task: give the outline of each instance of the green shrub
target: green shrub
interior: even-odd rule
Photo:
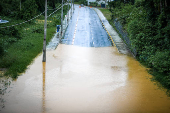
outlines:
[[[1,36],[7,35],[8,37],[12,37],[13,36],[17,38],[15,39],[20,39],[21,38],[20,33],[21,35],[20,31],[21,30],[16,27],[7,27],[9,28],[1,29],[0,28],[0,32]]]
[[[157,51],[154,56],[153,54],[149,59],[149,62],[152,63],[154,69],[161,73],[166,73],[166,74],[170,73],[170,67],[169,69],[170,65],[170,52],[168,51]]]
[[[44,30],[43,26],[33,26],[35,27],[31,28],[31,32],[34,33],[39,33],[43,34]]]
[[[170,87],[170,67],[169,69],[170,65],[170,51],[157,51],[154,56],[153,54],[149,59],[149,63],[153,64],[152,65],[152,69],[150,71],[151,74],[154,75],[154,79],[158,81],[165,87],[169,89]],[[169,93],[170,95],[170,90]]]

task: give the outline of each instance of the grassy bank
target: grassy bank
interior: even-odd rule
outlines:
[[[21,35],[22,35],[22,39],[21,39],[9,46],[7,50],[6,48],[6,52],[5,55],[2,56],[0,62],[1,68],[7,68],[7,73],[6,71],[5,75],[10,75],[14,78],[16,78],[19,74],[20,73],[24,72],[24,71],[27,67],[38,54],[42,51],[44,34],[43,29],[43,23],[39,23],[41,24],[36,24],[36,27],[35,25],[31,25],[23,29]],[[52,26],[54,27],[50,26],[52,27],[48,27],[47,32],[47,43],[48,43],[54,34],[56,29],[56,27]]]
[[[101,11],[108,21],[110,25],[113,25],[111,26],[115,28],[114,24],[112,18],[112,13],[108,10],[110,9],[106,9],[102,8],[104,9],[100,8],[98,9]],[[116,30],[117,29],[115,29],[115,30]]]
[[[104,9],[100,8],[99,9],[103,14],[106,18],[111,26],[115,29],[121,38],[122,38],[122,37],[119,33],[114,24],[111,16],[112,16],[112,13],[108,10],[110,9],[106,9],[102,8]]]
[[[0,29],[0,37],[1,35],[0,43],[1,45],[0,50],[2,50],[0,56],[0,70],[6,70],[5,75],[7,76],[11,76],[12,78],[16,78],[27,69],[27,66],[30,65],[35,57],[42,52],[44,35],[44,17],[43,15],[34,20],[29,23],[24,24],[17,26],[4,29]],[[57,14],[53,15],[52,16],[48,18],[47,25],[47,35],[46,37],[47,45],[55,33],[56,31],[56,25],[60,25],[60,18],[56,18],[55,15],[59,15],[60,13],[61,12],[57,12]],[[64,6],[64,16],[67,12],[67,6]],[[23,20],[16,20],[16,22],[13,18],[14,23],[18,23],[19,22]],[[12,23],[7,23],[6,26],[9,24],[14,24]],[[8,18],[9,21],[12,18]]]
[[[107,9],[99,9],[104,15],[110,23],[111,20],[111,17],[112,13]]]

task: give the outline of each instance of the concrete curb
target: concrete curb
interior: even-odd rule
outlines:
[[[100,20],[108,35],[112,41],[112,42],[119,52],[119,53],[128,55],[132,55],[131,51],[130,50],[127,46],[122,39],[122,38],[119,37],[119,35],[115,30],[110,24],[103,14],[99,9],[95,8],[93,8],[96,12],[99,17]]]

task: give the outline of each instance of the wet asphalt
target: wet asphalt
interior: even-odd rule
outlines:
[[[75,45],[85,47],[108,47],[112,46],[112,44],[109,38],[107,33],[103,27],[97,14],[92,8],[88,7],[81,7],[80,9],[78,5],[75,5],[76,10],[75,10],[71,20],[70,19],[69,25],[65,34],[64,39],[62,39],[62,43],[64,44],[71,45]]]

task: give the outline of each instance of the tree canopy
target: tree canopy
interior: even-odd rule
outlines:
[[[40,12],[42,12],[46,9],[44,8],[45,4],[45,1],[43,0],[1,0],[0,3],[0,10],[1,8],[0,12],[1,16],[8,16],[19,19],[25,19],[25,20],[30,18],[34,16]],[[61,3],[61,0],[48,0],[48,6],[53,8],[53,9],[55,8],[55,4],[60,3]]]

